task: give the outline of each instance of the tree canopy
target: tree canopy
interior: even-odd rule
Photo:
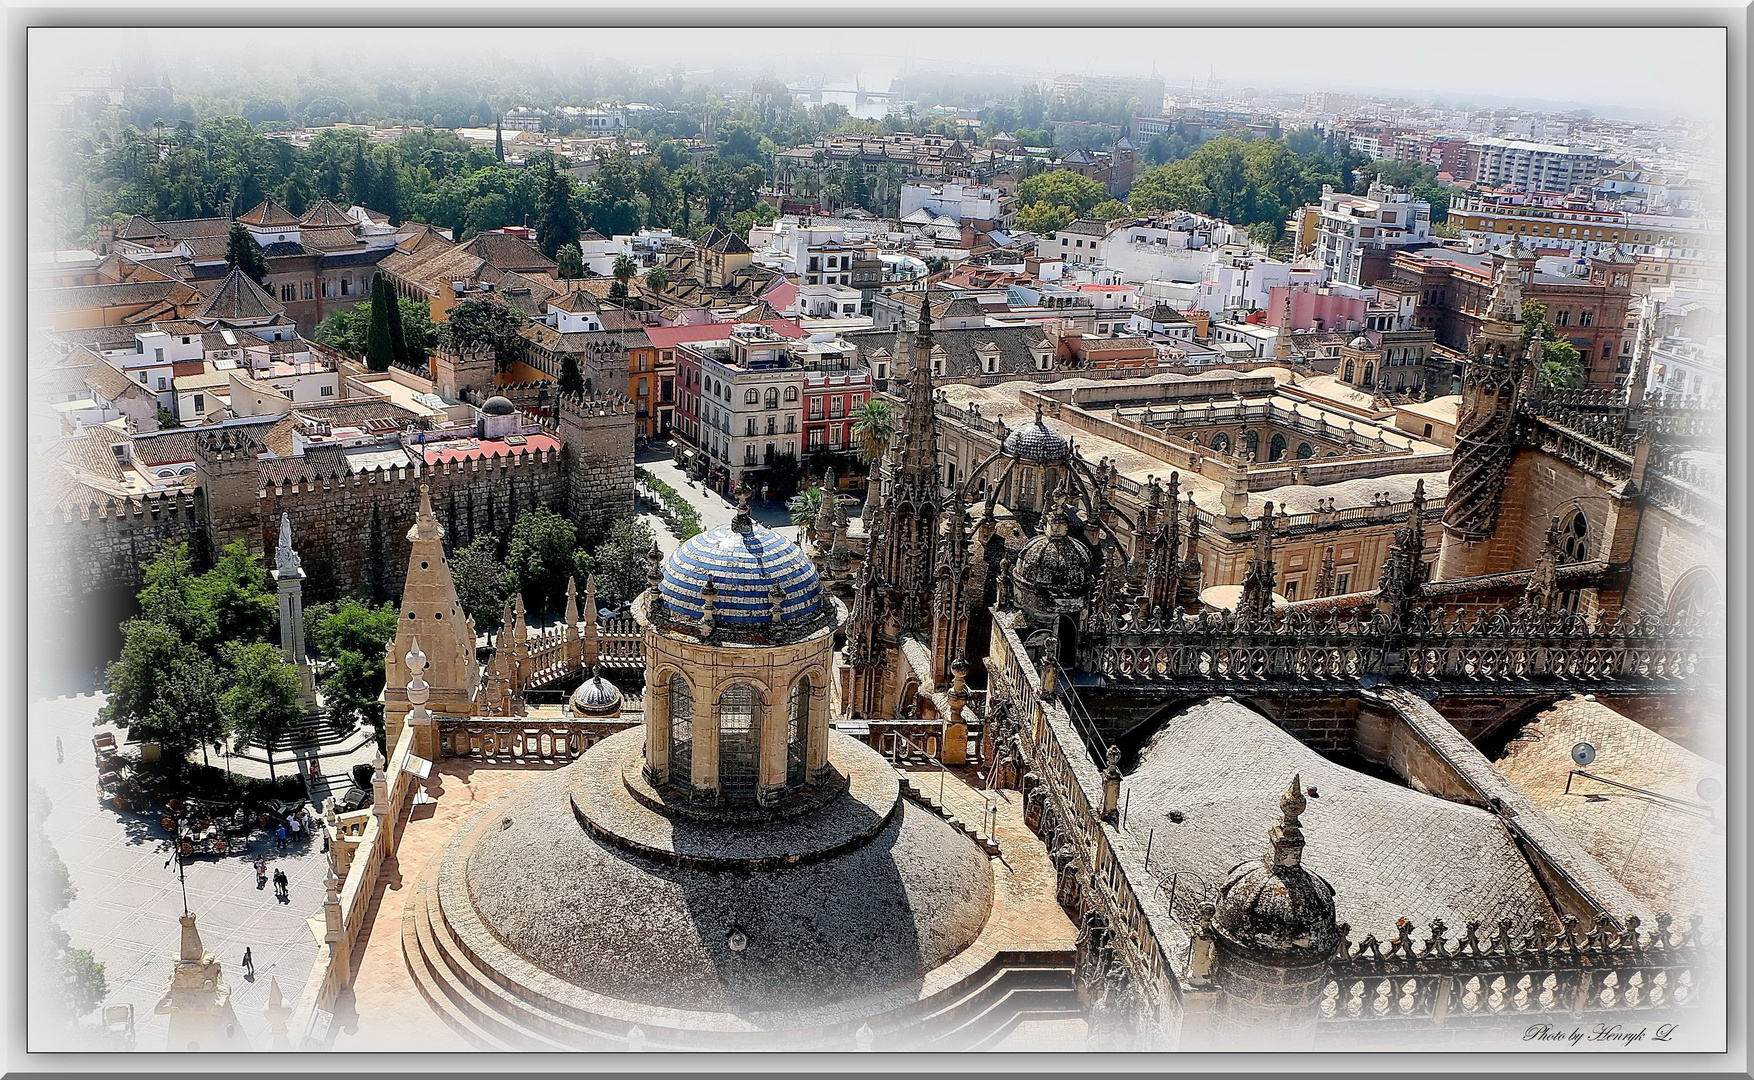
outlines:
[[[453,349],[461,351],[490,348],[495,352],[497,369],[502,371],[523,354],[524,344],[519,332],[525,321],[523,316],[497,297],[470,297],[451,307],[441,333]]]

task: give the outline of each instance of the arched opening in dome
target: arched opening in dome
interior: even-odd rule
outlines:
[[[718,707],[719,735],[719,782],[721,795],[728,799],[748,800],[754,798],[758,782],[760,727],[760,700],[755,688],[747,683],[736,683],[726,689],[721,696]]]
[[[796,784],[804,782],[807,768],[807,745],[809,712],[812,688],[808,675],[799,676],[791,691],[788,713],[787,763],[786,772],[788,784]]]
[[[1075,619],[1070,614],[1059,616],[1056,627],[1057,651],[1057,660],[1060,665],[1069,668],[1076,664],[1078,628]]]
[[[671,784],[686,788],[691,782],[692,750],[693,695],[690,685],[680,673],[671,676],[668,686],[669,730],[669,775]]]

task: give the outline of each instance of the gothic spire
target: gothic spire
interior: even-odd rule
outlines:
[[[1273,867],[1299,867],[1306,842],[1300,826],[1300,818],[1307,806],[1307,801],[1303,793],[1299,774],[1294,774],[1279,801],[1281,815],[1280,820],[1269,833],[1271,848],[1270,860]]]

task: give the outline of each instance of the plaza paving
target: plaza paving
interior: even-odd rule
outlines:
[[[132,1004],[135,1014],[136,1050],[165,1050],[169,1018],[152,1012],[168,983],[178,945],[182,905],[176,869],[154,816],[122,813],[99,801],[91,737],[103,728],[92,726],[103,696],[93,695],[34,701],[29,705],[28,766],[30,779],[45,789],[52,806],[45,828],[67,867],[79,895],[57,918],[74,946],[89,949],[104,966],[109,988],[106,1004]],[[253,1049],[267,1049],[271,1032],[262,1012],[272,976],[289,1002],[297,1000],[320,948],[307,920],[320,913],[326,861],[318,843],[304,841],[283,857],[275,856],[271,839],[259,835],[246,853],[229,857],[197,856],[185,865],[189,902],[206,950],[223,963],[238,1020]],[[259,853],[288,874],[290,903],[279,903],[270,884],[258,890],[250,861]],[[247,978],[239,964],[245,947],[252,949],[256,975]],[[55,738],[62,738],[66,760],[56,763]],[[72,1047],[39,1046],[33,1038],[31,1050]]]

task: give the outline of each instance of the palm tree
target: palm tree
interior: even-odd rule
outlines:
[[[860,455],[867,465],[873,465],[883,458],[897,431],[897,420],[895,410],[891,403],[881,398],[872,398],[853,411],[853,434],[860,442]]]
[[[637,265],[629,255],[623,254],[617,256],[613,264],[613,277],[625,286],[637,273]]]
[[[657,266],[647,272],[644,279],[648,289],[655,293],[662,293],[669,285],[671,281],[670,273],[665,267]]]
[[[824,497],[824,490],[819,486],[812,485],[789,501],[790,522],[800,528],[799,539],[801,544],[805,530],[812,524],[820,512]]]

